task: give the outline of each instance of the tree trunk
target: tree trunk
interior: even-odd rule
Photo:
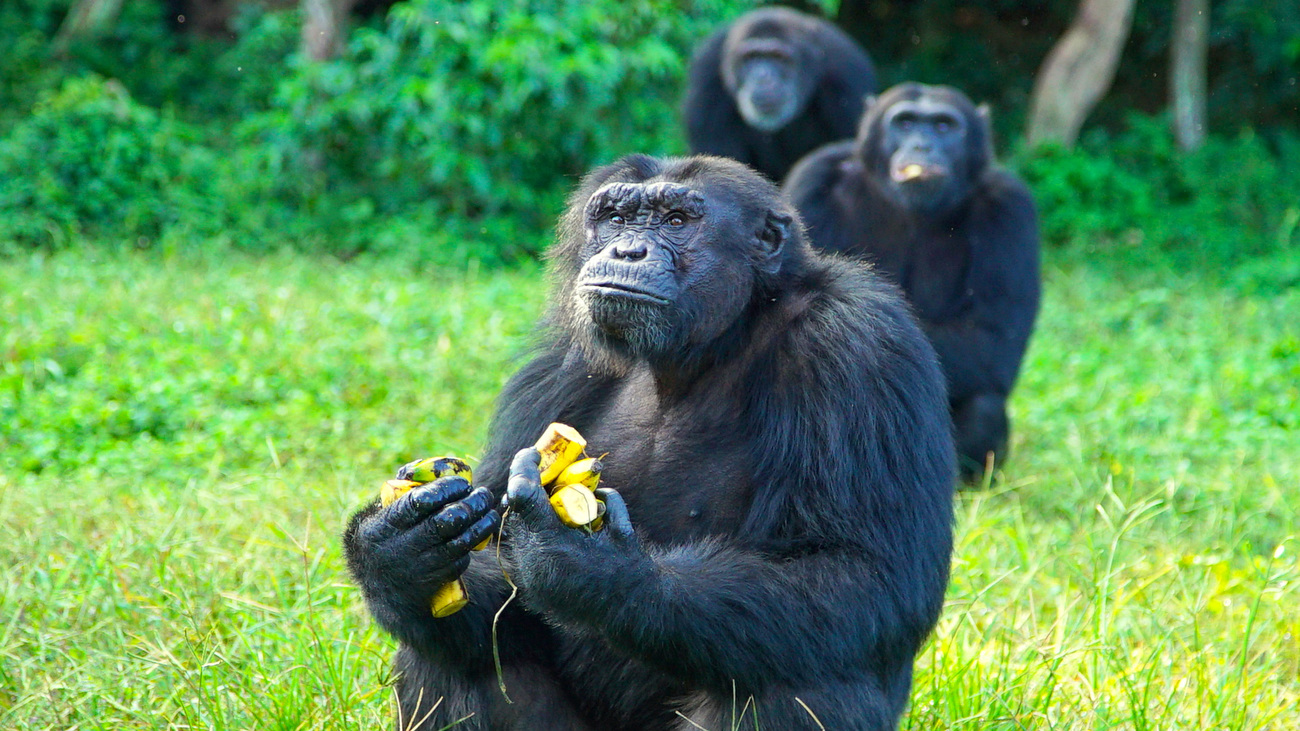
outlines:
[[[1173,124],[1176,140],[1182,149],[1189,151],[1199,148],[1206,136],[1207,57],[1209,22],[1209,0],[1175,0],[1176,4],[1171,49],[1170,93],[1173,110]]]
[[[1048,55],[1036,79],[1027,134],[1030,144],[1053,140],[1071,147],[1076,141],[1083,122],[1111,85],[1124,45],[1131,29],[1134,0],[1081,0],[1080,8],[1070,27]]]
[[[342,47],[348,13],[357,0],[300,0],[304,18],[301,39],[301,50],[308,58],[318,61],[327,60],[336,56]]]
[[[72,41],[80,38],[91,37],[102,33],[114,24],[119,15],[124,0],[77,0],[68,12],[55,37],[53,43],[55,52],[61,54],[65,52]]]

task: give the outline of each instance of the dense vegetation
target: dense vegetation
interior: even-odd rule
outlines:
[[[63,247],[88,237],[117,245],[183,247],[215,239],[253,252],[292,247],[339,255],[390,253],[415,261],[492,263],[536,254],[544,245],[567,188],[587,168],[630,151],[682,153],[677,105],[689,50],[719,21],[754,4],[743,0],[658,0],[642,3],[511,0],[492,2],[408,1],[359,21],[343,54],[328,63],[310,63],[298,56],[298,13],[243,4],[230,39],[181,32],[166,22],[160,0],[131,1],[107,37],[84,41],[55,56],[50,43],[70,0],[15,0],[0,7],[0,251]],[[1300,18],[1287,0],[1216,3],[1211,96],[1215,137],[1194,156],[1175,150],[1150,83],[1166,46],[1164,13],[1143,4],[1116,88],[1077,150],[1021,150],[1017,135],[1034,68],[1072,13],[1073,2],[1005,0],[983,10],[952,1],[918,4],[880,1],[867,39],[887,84],[907,78],[954,83],[994,103],[1005,159],[1029,178],[1041,200],[1048,242],[1122,250],[1135,244],[1227,262],[1293,245],[1300,192],[1300,89],[1296,89]],[[801,3],[833,15],[835,3]]]

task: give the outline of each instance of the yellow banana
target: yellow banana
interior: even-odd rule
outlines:
[[[542,485],[550,485],[571,464],[581,456],[586,446],[586,441],[576,429],[561,423],[552,423],[538,440],[535,445],[541,456],[539,467]]]
[[[597,519],[599,512],[598,502],[590,489],[580,484],[572,484],[558,487],[550,498],[550,502],[562,523],[569,527],[582,527],[587,526]]]
[[[574,462],[562,471],[555,481],[557,486],[576,484],[582,484],[593,491],[598,485],[603,465],[599,458],[585,458]]]
[[[436,591],[431,601],[431,608],[434,618],[443,618],[455,613],[464,607],[469,603],[469,595],[462,579],[458,578],[445,584]]]
[[[415,481],[403,479],[393,479],[385,482],[381,488],[381,505],[385,507],[389,506],[402,496],[414,488],[419,487],[422,483]]]
[[[400,468],[397,474],[397,479],[410,480],[422,483],[432,481],[442,477],[456,475],[472,482],[472,471],[469,465],[463,460],[452,457],[436,457],[417,460],[409,463]]]

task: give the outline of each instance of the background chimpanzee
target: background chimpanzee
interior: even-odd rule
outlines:
[[[772,184],[737,162],[706,157],[659,160],[636,155],[590,173],[571,200],[552,259],[555,288],[543,349],[504,388],[477,489],[448,477],[381,510],[374,504],[355,515],[344,537],[349,564],[377,621],[400,641],[398,687],[403,721],[430,730],[468,716],[459,729],[695,729],[678,711],[708,729],[751,728],[755,706],[764,729],[817,729],[805,705],[830,729],[893,729],[908,696],[914,654],[940,613],[949,566],[955,458],[940,370],[932,350],[897,292],[860,264],[811,252],[793,209]],[[539,486],[533,441],[556,419],[585,434],[590,454],[604,454],[608,528],[594,535],[561,526]],[[493,505],[510,484],[502,557],[522,596],[504,611],[496,638],[511,705],[504,702],[494,674],[492,620],[509,593],[494,551],[467,553],[499,523]],[[463,572],[472,604],[449,618],[433,619],[428,606],[434,588]],[[748,719],[731,718],[749,703]]]
[[[987,109],[976,109],[965,95],[953,88],[906,83],[892,88],[870,103],[855,140],[829,145],[808,156],[791,172],[785,187],[807,224],[812,243],[819,248],[866,257],[901,286],[917,312],[946,372],[963,476],[969,480],[981,477],[991,455],[998,464],[1005,456],[1009,425],[1005,403],[1014,385],[1039,306],[1039,244],[1035,207],[1027,187],[1007,171],[994,167]]]
[[[863,110],[864,97],[877,90],[874,67],[868,56],[851,38],[826,21],[785,8],[772,7],[752,11],[709,37],[696,51],[691,63],[684,112],[691,152],[726,156],[746,163],[779,182],[800,157],[823,144],[852,137]]]

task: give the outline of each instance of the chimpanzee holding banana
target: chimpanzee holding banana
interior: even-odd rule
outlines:
[[[1037,314],[1040,293],[1039,246],[1035,207],[1028,189],[1014,175],[994,165],[987,109],[977,108],[956,88],[908,83],[891,88],[869,103],[856,139],[825,146],[802,160],[788,176],[784,187],[806,222],[812,244],[821,249],[864,257],[905,291],[940,359],[946,375],[962,475],[967,481],[981,480],[989,464],[1001,464],[1006,455],[1009,426],[1006,403],[1014,385]]]
[[[632,155],[589,174],[573,196],[551,255],[554,290],[539,350],[503,390],[476,488],[458,476],[444,476],[381,507],[378,501],[354,516],[344,538],[349,566],[376,621],[399,641],[399,726],[404,729],[524,730],[617,731],[755,728],[780,730],[894,730],[909,694],[914,656],[939,616],[949,572],[956,465],[941,371],[933,351],[896,290],[859,263],[813,253],[793,207],[769,181],[737,162],[711,157],[660,159]],[[565,526],[545,496],[533,444],[552,421],[571,425],[587,439],[587,454],[603,456],[604,528],[593,532]],[[470,603],[449,616],[435,619],[429,606],[435,591],[463,579]],[[501,527],[499,550],[470,553]]]

